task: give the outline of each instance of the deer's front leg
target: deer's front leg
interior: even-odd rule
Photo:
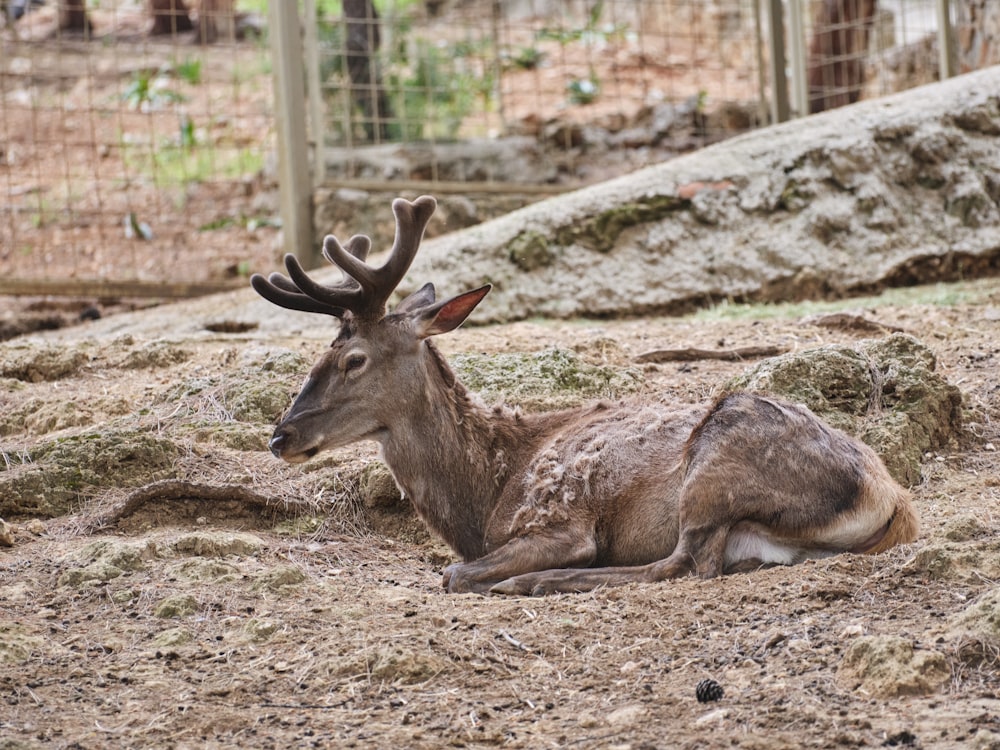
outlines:
[[[525,573],[558,568],[586,567],[593,563],[597,550],[593,529],[571,528],[539,531],[528,536],[516,537],[482,557],[472,561],[452,564],[446,568],[443,574],[443,585],[450,593],[475,592],[480,593],[488,591],[494,584]]]

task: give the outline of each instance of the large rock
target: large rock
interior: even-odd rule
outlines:
[[[507,321],[533,315],[563,316],[624,314],[683,310],[715,299],[772,300],[829,296],[997,270],[1000,256],[1000,68],[993,68],[941,83],[763,129],[590,188],[536,203],[506,216],[425,244],[409,276],[408,289],[432,279],[448,292],[493,282],[494,291],[479,317]]]

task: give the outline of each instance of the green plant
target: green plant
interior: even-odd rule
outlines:
[[[379,137],[388,140],[447,139],[455,137],[463,122],[481,100],[489,108],[494,86],[494,70],[482,63],[484,42],[461,40],[452,42],[436,41],[414,35],[408,12],[420,4],[415,0],[376,3],[383,29],[391,29],[391,33],[383,33],[384,44],[373,56],[373,67],[385,96],[385,104],[375,116],[384,126]],[[320,78],[331,109],[343,113],[334,119],[344,131],[351,128],[352,140],[372,138],[372,112],[357,117],[362,107],[350,97],[351,84],[348,74],[345,28],[341,19],[317,12],[316,31],[323,53],[320,57]]]
[[[711,307],[692,313],[691,317],[697,320],[714,321],[718,320],[797,319],[810,315],[847,310],[874,310],[887,306],[922,305],[938,307],[947,307],[959,304],[976,304],[989,300],[989,294],[972,282],[963,281],[911,287],[890,288],[874,296],[851,297],[839,300],[825,301],[745,303],[724,300]]]
[[[137,110],[147,106],[151,107],[169,103],[173,103],[185,101],[185,97],[179,93],[164,86],[164,77],[158,72],[146,69],[134,73],[131,81],[121,96],[122,100]]]
[[[192,119],[186,115],[181,115],[179,123],[179,142],[182,147],[187,148],[193,148],[196,144],[196,138],[195,134],[194,123]]]
[[[398,66],[388,77],[390,89],[399,122],[393,135],[404,140],[424,138],[451,138],[455,136],[463,120],[472,111],[481,82],[468,67],[459,63],[466,58],[457,54],[454,45],[437,45],[423,39],[416,39],[414,45],[416,53],[408,66]]]
[[[587,21],[582,29],[569,29],[544,27],[536,33],[536,39],[543,40],[555,41],[562,45],[566,45],[575,42],[582,42],[587,45],[591,45],[625,37],[627,33],[627,26],[621,23],[600,25],[600,19],[603,12],[603,2],[600,0],[592,5],[589,11]]]
[[[30,219],[32,227],[36,229],[40,229],[55,223],[58,221],[58,212],[46,198],[39,198],[36,210],[30,214]]]
[[[164,188],[205,181],[210,178],[219,179],[241,178],[258,172],[263,166],[263,155],[258,149],[244,148],[215,148],[209,145],[198,147],[187,147],[170,142],[164,143],[154,150],[147,146],[123,143],[122,147],[126,162],[130,169],[150,178],[157,187]]]
[[[178,77],[190,85],[197,85],[201,83],[202,77],[202,64],[200,60],[196,59],[188,59],[181,63],[175,63],[174,69]]]
[[[576,79],[569,82],[567,86],[571,103],[581,105],[590,104],[598,97],[600,90],[599,82],[593,70],[589,79]]]
[[[545,52],[535,47],[522,47],[516,55],[510,58],[511,62],[515,67],[526,70],[531,70],[537,68],[545,56]]]

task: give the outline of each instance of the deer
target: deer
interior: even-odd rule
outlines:
[[[460,327],[492,288],[489,284],[439,301],[432,283],[425,284],[387,311],[387,303],[411,265],[436,206],[435,198],[424,195],[411,202],[399,197],[391,203],[396,222],[393,244],[381,267],[366,263],[372,240],[356,234],[342,245],[332,234],[323,239],[323,256],[343,272],[340,282],[324,286],[310,277],[292,253],[284,257],[287,274],[252,275],[251,286],[271,303],[293,310],[329,315],[340,320],[336,338],[311,369],[297,397],[274,429],[269,451],[288,463],[304,462],[321,452],[373,440],[398,486],[422,520],[460,559],[442,571],[446,591],[520,595],[581,592],[607,586],[665,581],[693,574],[704,579],[843,553],[874,554],[917,539],[919,523],[910,492],[894,480],[872,447],[821,420],[807,407],[762,394],[735,390],[706,405],[674,405],[628,400],[604,401],[546,413],[525,413],[504,404],[490,405],[462,384],[432,339]]]

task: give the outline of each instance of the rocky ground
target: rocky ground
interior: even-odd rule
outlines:
[[[699,402],[736,377],[760,385],[772,364],[697,358],[656,364],[637,361],[648,350],[689,347],[720,351],[752,346],[777,346],[795,356],[824,345],[865,352],[865,339],[917,341],[902,365],[920,364],[926,346],[936,357],[936,369],[919,377],[928,384],[946,381],[961,392],[961,407],[940,428],[936,443],[895,467],[909,474],[924,527],[918,543],[873,557],[850,556],[704,581],[692,579],[536,599],[449,595],[440,590],[440,572],[453,558],[396,499],[371,446],[358,446],[296,466],[284,466],[264,448],[269,431],[332,333],[300,315],[259,321],[225,318],[235,298],[218,297],[215,330],[205,330],[188,306],[165,307],[4,343],[0,356],[0,585],[0,748],[219,747],[564,747],[605,748],[1000,747],[1000,587],[997,368],[1000,284],[985,280],[893,291],[879,297],[803,306],[727,306],[691,317],[521,323],[467,328],[440,340],[445,352],[491,398],[506,397],[531,409],[609,395]],[[694,688],[710,677],[725,691],[718,702],[698,703]]]

